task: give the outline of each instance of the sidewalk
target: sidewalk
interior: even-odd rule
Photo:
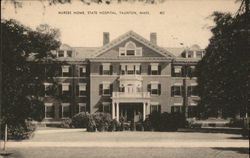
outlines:
[[[100,147],[121,148],[125,148],[132,147],[139,148],[137,147],[148,148],[187,148],[208,147],[220,147],[224,148],[226,147],[245,148],[249,148],[249,142],[246,140],[240,140],[236,141],[225,141],[219,142],[209,141],[205,142],[195,141],[185,141],[183,142],[179,141],[175,141],[155,142],[142,142],[144,141],[138,142],[108,142],[110,141],[102,142],[7,142],[7,147],[10,148],[27,148],[48,147]]]

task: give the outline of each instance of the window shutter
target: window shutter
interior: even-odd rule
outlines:
[[[103,93],[103,85],[101,83],[99,86],[99,95],[102,95]]]
[[[161,113],[161,105],[158,105],[158,112]]]
[[[187,96],[191,96],[191,88],[192,87],[188,86]]]
[[[114,74],[113,73],[113,67],[114,66],[110,65],[110,75]]]
[[[72,91],[72,85],[69,85],[69,97],[71,95]]]
[[[122,74],[121,69],[121,65],[119,65],[119,75],[121,75]]]
[[[172,86],[171,89],[171,95],[173,98],[174,94],[174,86]]]
[[[161,66],[159,64],[158,69],[158,75],[161,75]]]
[[[79,85],[77,85],[76,88],[76,96],[77,96],[81,95],[79,93]]]
[[[113,84],[110,84],[110,94],[112,97],[113,88]]]
[[[59,117],[62,118],[62,105],[61,104],[58,106],[59,110]]]
[[[151,75],[151,65],[148,65],[148,75]]]
[[[99,67],[99,74],[102,75],[103,73],[103,66],[101,64]]]
[[[158,95],[161,95],[161,84],[158,84]]]
[[[174,66],[172,66],[171,69],[171,75],[172,77],[176,77],[174,70],[175,70]]]
[[[151,84],[148,84],[147,88],[148,92],[150,92],[151,95]]]
[[[186,87],[182,86],[181,87],[182,96],[185,97],[185,88]]]

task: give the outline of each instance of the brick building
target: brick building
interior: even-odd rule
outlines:
[[[198,45],[194,45],[190,48],[164,48],[157,45],[157,37],[156,33],[151,33],[149,41],[131,30],[123,35],[112,41],[109,40],[109,33],[103,33],[103,47],[73,47],[63,44],[55,53],[57,57],[53,63],[44,62],[45,68],[46,79],[44,83],[45,91],[44,106],[45,104],[45,117],[44,121],[59,121],[65,118],[72,117],[74,114],[85,111],[90,113],[101,112],[106,112],[111,114],[113,118],[119,120],[119,117],[124,117],[126,121],[145,119],[152,111],[167,112],[182,112],[184,106],[186,109],[186,114],[189,118],[195,116],[198,97],[195,88],[197,84],[193,71],[197,62],[201,59],[204,54],[204,50],[200,49]],[[59,98],[46,93],[55,82],[59,87],[58,92],[60,96]],[[48,68],[53,65],[52,69]]]

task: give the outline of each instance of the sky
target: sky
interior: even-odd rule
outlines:
[[[166,2],[158,4],[126,3],[117,4],[115,3],[110,5],[102,4],[100,5],[96,4],[86,5],[76,0],[69,4],[49,6],[44,1],[45,9],[42,3],[35,0],[26,0],[21,8],[14,9],[13,5],[8,4],[2,4],[2,18],[7,19],[15,19],[21,22],[21,23],[34,29],[41,24],[49,24],[51,27],[60,29],[62,43],[77,47],[93,47],[102,46],[103,32],[109,32],[111,40],[131,30],[132,30],[146,38],[149,39],[150,32],[157,32],[157,45],[164,47],[175,47],[190,46],[197,43],[201,48],[205,48],[209,44],[209,39],[212,35],[209,26],[214,26],[213,19],[208,17],[215,11],[228,12],[235,13],[239,7],[240,3],[235,3],[235,0],[166,0]],[[117,14],[101,14],[102,11],[107,12],[114,12]],[[84,14],[76,14],[73,12],[84,12]],[[146,13],[148,14],[140,14],[140,12]],[[183,46],[179,44],[183,42]]]

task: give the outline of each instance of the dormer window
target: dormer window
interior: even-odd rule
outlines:
[[[67,57],[72,57],[72,52],[73,51],[69,50],[67,52]]]
[[[63,50],[59,50],[58,53],[58,57],[64,57],[64,51]]]
[[[122,56],[142,56],[142,48],[140,47],[136,47],[135,43],[130,41],[131,42],[127,42],[125,46],[126,47],[120,47],[119,50],[119,55]]]

